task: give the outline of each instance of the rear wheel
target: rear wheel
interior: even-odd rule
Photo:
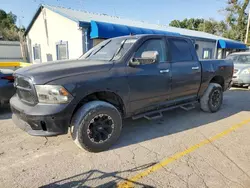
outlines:
[[[79,109],[74,116],[72,120],[72,125],[71,129],[72,137],[75,143],[80,147],[92,152],[98,152],[106,150],[112,146],[116,142],[120,135],[122,127],[122,121],[121,116],[118,110],[112,105],[106,102],[100,101],[93,101],[83,105]]]
[[[200,102],[200,106],[203,111],[208,112],[212,112],[212,113],[216,112],[220,109],[223,99],[223,92],[222,88],[219,84],[215,83],[210,83],[207,89],[202,97],[201,96]]]

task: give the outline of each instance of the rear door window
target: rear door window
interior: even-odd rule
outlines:
[[[179,62],[188,61],[192,61],[193,59],[193,55],[192,57],[190,46],[188,42],[186,40],[182,39],[169,39],[169,42],[171,54],[172,60],[174,62],[176,62],[181,61]]]

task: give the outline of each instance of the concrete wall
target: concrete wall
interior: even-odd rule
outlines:
[[[73,21],[58,14],[46,8],[44,8],[39,15],[34,23],[27,36],[27,43],[29,55],[30,62],[35,63],[40,63],[38,60],[34,61],[33,46],[36,44],[40,45],[41,51],[41,62],[46,62],[49,60],[57,60],[56,45],[59,41],[64,41],[68,42],[68,49],[69,59],[73,59],[77,58],[82,55],[83,50],[82,37],[82,30],[78,28],[78,23]]]
[[[197,54],[199,58],[200,59],[204,58],[202,57],[203,53],[203,49],[206,48],[212,49],[212,59],[214,59],[214,55],[216,48],[215,50],[216,42],[214,41],[215,42],[211,41],[205,41],[197,39],[196,38],[195,43],[199,45],[199,47],[197,51]]]
[[[18,62],[23,61],[23,58],[21,53],[21,49],[20,42],[16,41],[0,41],[0,62]]]

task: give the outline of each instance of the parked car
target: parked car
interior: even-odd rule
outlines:
[[[241,52],[239,53],[233,53],[231,54],[226,58],[232,60],[234,64],[233,84],[233,85],[244,86],[248,87],[250,90],[250,52]]]
[[[0,69],[0,106],[5,105],[3,104],[9,103],[10,98],[14,95],[15,91],[15,89],[13,83],[14,83],[13,70],[7,69]]]
[[[192,108],[196,102],[200,102],[201,110],[214,113],[220,109],[223,99],[223,92],[230,87],[233,73],[233,64],[231,60],[209,60],[199,61],[193,43],[189,38],[158,35],[134,35],[108,39],[93,48],[77,60],[71,60],[35,65],[17,70],[15,74],[15,80],[17,92],[11,99],[11,106],[13,113],[13,122],[30,134],[36,136],[53,136],[67,133],[69,126],[74,141],[81,148],[94,152],[99,152],[107,149],[113,145],[119,137],[122,129],[122,119],[130,117],[134,119],[142,118],[153,119],[162,117],[162,112],[168,110],[179,107],[188,110]]]

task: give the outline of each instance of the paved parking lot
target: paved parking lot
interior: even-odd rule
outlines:
[[[186,112],[180,109],[165,113],[163,119],[155,121],[148,121],[143,119],[134,121],[130,120],[124,121],[124,128],[120,140],[111,150],[96,154],[81,150],[73,143],[69,134],[63,136],[47,138],[39,137],[32,137],[15,127],[11,120],[11,114],[9,109],[0,109],[0,187],[107,187],[162,187],[199,188],[250,187],[250,91],[236,88],[225,93],[222,109],[217,113],[213,114],[201,112],[198,107],[190,111]]]

